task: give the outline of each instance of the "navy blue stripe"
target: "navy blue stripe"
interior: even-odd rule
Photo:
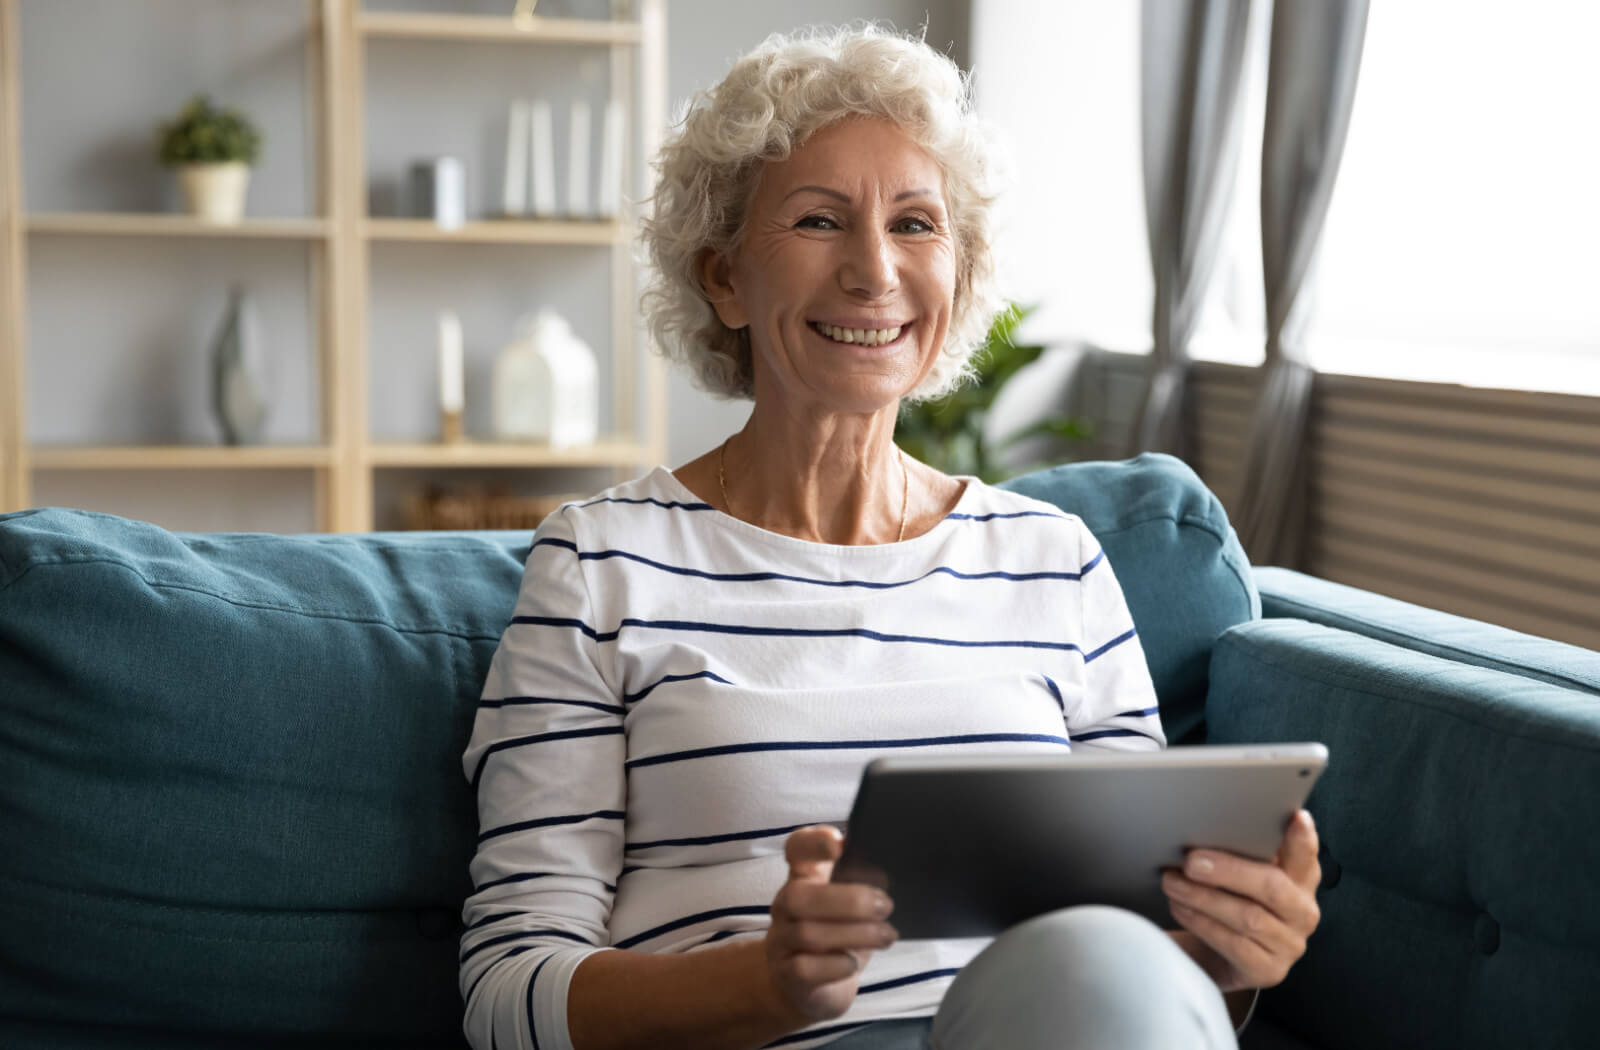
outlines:
[[[511,623],[576,628],[597,642],[615,641],[623,629],[633,627],[767,637],[860,637],[887,643],[914,643],[966,648],[1024,648],[1082,652],[1079,646],[1069,643],[1028,640],[966,640],[882,633],[863,628],[804,628],[760,627],[673,620],[649,620],[624,618],[615,631],[599,632],[577,619],[556,617],[516,616]],[[1128,636],[1115,640],[1097,651],[1096,655],[1132,634],[1131,630]]]
[[[471,984],[463,1000],[463,1004],[471,1004],[473,993],[482,981],[494,968],[507,959],[535,949],[540,946],[534,945],[528,945],[514,948],[504,953],[485,966]]]
[[[689,511],[703,511],[716,509],[710,504],[701,502],[695,503],[687,503],[676,501],[665,502],[654,498],[639,498],[599,497],[578,505],[582,508],[605,502],[640,505],[649,504],[665,509],[679,509]]]
[[[621,820],[625,818],[625,813],[618,811],[597,811],[589,814],[571,815],[530,820],[493,828],[478,835],[478,844],[494,837],[539,827],[576,823],[592,819],[612,819]]]
[[[1121,712],[1112,717],[1146,717],[1156,715],[1160,712],[1158,707],[1152,707],[1146,709]]]
[[[1064,699],[1060,689],[1053,679],[1048,676],[1042,675],[1041,676],[1055,699],[1063,715],[1065,714],[1064,703]]]
[[[562,547],[574,551],[580,560],[602,560],[618,558],[635,562],[667,573],[722,582],[757,582],[782,581],[837,588],[892,589],[912,585],[935,575],[946,575],[959,580],[999,580],[1022,582],[1047,580],[1078,581],[1103,558],[1103,551],[1078,572],[1057,572],[1047,571],[1016,573],[996,570],[984,572],[970,573],[940,566],[907,580],[888,582],[860,580],[834,580],[801,576],[768,571],[741,573],[720,573],[672,565],[629,552],[615,549],[581,553],[572,542],[556,539],[536,541],[535,547],[545,544]]]
[[[571,875],[571,873],[555,872],[522,872],[474,886],[474,894],[503,885],[563,875]],[[609,883],[600,883],[608,892],[615,893],[617,888]],[[588,876],[573,876],[581,878],[588,878]]]
[[[731,754],[777,751],[877,749],[953,744],[1004,742],[1046,742],[1070,745],[1066,738],[1042,734],[998,733],[939,737],[849,741],[780,741],[725,745],[662,754],[628,761],[624,767],[629,770],[646,766]]]
[[[823,1028],[808,1029],[792,1035],[782,1037],[763,1046],[761,1050],[805,1041],[831,1035],[844,1035],[867,1027],[867,1023],[847,1023]]]
[[[499,741],[485,749],[476,767],[472,780],[474,791],[478,788],[488,760],[493,754],[517,747],[558,740],[611,735],[621,735],[624,731],[621,725],[587,729],[563,731],[532,735]]]
[[[501,708],[510,706],[554,704],[595,709],[610,714],[623,715],[627,713],[623,707],[591,701],[546,697],[519,696],[480,701],[479,706],[485,708]]]
[[[458,962],[463,963],[482,950],[511,941],[531,939],[537,937],[554,937],[574,942],[581,945],[592,947],[592,943],[580,936],[565,931],[549,929],[515,931],[481,941],[461,954]]]
[[[513,911],[487,916],[465,927],[463,932],[468,932],[504,919],[520,915],[524,915],[527,913],[520,911]]]
[[[665,684],[700,679],[710,679],[725,685],[734,685],[730,681],[710,671],[702,671],[688,674],[667,675],[641,690],[631,694],[624,694],[623,701],[625,705],[636,703],[644,698],[658,686]]]
[[[939,979],[956,975],[960,972],[960,968],[946,968],[914,974],[899,978],[858,987],[858,995],[875,993],[926,981]]]
[[[734,916],[769,915],[771,905],[750,905],[730,907],[703,912],[681,918],[645,931],[615,943],[614,947],[625,949],[672,931],[713,919]]]
[[[1084,655],[1084,662],[1089,663],[1111,649],[1131,639],[1136,636],[1136,631],[1133,627],[1126,632],[1118,636],[1100,647]]]
[[[807,825],[807,824],[704,836],[628,843],[626,849],[632,851],[667,846],[691,846],[710,845],[733,841],[755,839],[787,834]]]
[[[539,1043],[534,1008],[534,990],[540,972],[553,956],[543,959],[533,971],[529,979],[526,997],[526,1011],[528,1028],[532,1042],[532,1050],[539,1050]]]
[[[1150,735],[1133,730],[1125,729],[1115,729],[1091,732],[1075,736],[1075,741],[1079,743],[1102,738],[1115,737],[1139,737],[1152,740],[1157,740]]]
[[[1071,519],[1065,515],[1057,512],[1035,511],[992,513],[980,515],[953,513],[947,515],[945,520],[968,520],[981,522],[1002,519],[1010,519],[1039,516],[1066,521]]]

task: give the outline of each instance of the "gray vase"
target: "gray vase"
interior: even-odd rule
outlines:
[[[259,444],[268,409],[262,363],[263,352],[259,324],[253,303],[243,288],[235,286],[230,289],[228,306],[212,346],[213,406],[226,445],[252,445]]]

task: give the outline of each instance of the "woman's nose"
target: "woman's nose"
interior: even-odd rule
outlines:
[[[898,283],[898,262],[891,237],[884,230],[864,227],[848,238],[845,257],[840,270],[841,283],[845,291],[856,293],[872,299],[880,298],[895,289]]]

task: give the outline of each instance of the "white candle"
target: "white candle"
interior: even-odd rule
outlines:
[[[610,99],[605,108],[602,132],[600,173],[598,193],[598,215],[603,218],[614,218],[620,213],[620,198],[622,187],[621,158],[624,142],[623,114],[621,103],[618,99]]]
[[[554,140],[552,111],[549,102],[536,99],[530,106],[531,121],[529,141],[532,196],[531,204],[534,217],[545,219],[554,218],[557,212],[555,183]]]
[[[528,183],[527,167],[529,156],[529,108],[524,100],[515,100],[511,104],[508,122],[502,212],[509,216],[519,216],[525,213]]]
[[[568,213],[571,218],[586,218],[590,217],[589,194],[590,109],[586,100],[575,100],[571,106],[568,188]]]
[[[441,410],[448,413],[460,413],[464,408],[464,353],[462,328],[458,317],[453,312],[445,311],[438,314],[439,338],[439,385]]]

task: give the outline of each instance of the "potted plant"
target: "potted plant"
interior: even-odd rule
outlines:
[[[974,476],[991,483],[1025,471],[1009,469],[996,462],[995,453],[1026,438],[1049,437],[1056,443],[1077,443],[1093,437],[1089,422],[1064,416],[1039,420],[1002,439],[994,448],[984,438],[985,422],[995,398],[1007,381],[1039,357],[1045,347],[1037,345],[1018,345],[1013,338],[1017,327],[1035,309],[1011,303],[994,320],[982,347],[974,355],[975,378],[939,400],[902,404],[894,439],[912,456],[947,473]]]
[[[160,125],[157,144],[160,163],[177,170],[190,213],[208,223],[235,224],[242,219],[250,169],[259,155],[260,135],[252,121],[234,109],[215,108],[204,94],[193,97],[174,120]]]

